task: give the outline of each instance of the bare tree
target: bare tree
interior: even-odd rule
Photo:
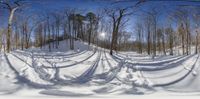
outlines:
[[[200,50],[199,47],[200,49],[199,42],[200,32],[199,34],[200,30],[200,17],[199,12],[195,12],[197,13],[193,13],[193,20],[195,24],[195,33],[196,31],[195,40],[195,52],[196,54],[200,51],[197,50]]]
[[[161,52],[161,46],[162,48],[161,44],[162,46],[161,42],[162,38],[162,33],[163,33],[161,28],[158,28],[156,34],[157,38],[156,36],[157,41],[155,42],[157,42],[157,46],[155,47],[158,47],[158,51]]]
[[[106,9],[105,11],[110,18],[111,18],[112,22],[112,36],[111,43],[110,52],[111,56],[113,54],[113,50],[117,50],[117,46],[118,34],[121,23],[122,25],[122,20],[127,16],[133,13],[128,11],[130,9],[127,7],[125,8]]]
[[[47,16],[47,29],[48,37],[48,41],[49,45],[48,43],[49,51],[51,51],[51,36],[50,23],[50,18],[51,17]]]
[[[141,53],[142,53],[143,45],[143,34],[144,30],[143,32],[143,27],[141,23],[137,22],[139,23],[136,23],[136,27],[135,27],[137,35],[136,41],[138,49],[138,52]]]
[[[53,30],[52,29],[53,35],[54,33],[53,29],[54,30],[55,29],[55,32],[54,39],[55,37],[56,43],[56,49],[58,49],[59,43],[60,30],[61,24],[61,15],[58,13],[52,13],[53,18],[54,16],[55,22],[55,28],[54,28],[54,25],[52,25],[52,28]]]
[[[173,51],[174,37],[174,33],[172,28],[171,25],[169,27],[165,29],[165,33],[167,36],[167,40],[169,43],[170,55],[173,55]]]
[[[0,52],[2,50],[2,46],[3,44],[2,39],[3,33],[3,29],[0,29]]]
[[[157,43],[156,45],[157,31],[158,19],[159,15],[158,10],[157,12],[156,8],[154,8],[149,12],[146,13],[150,15],[150,16],[152,27],[152,32],[153,30],[152,34],[153,46],[153,56],[156,56],[156,49]]]
[[[11,42],[10,37],[11,39],[12,28],[13,18],[15,14],[16,11],[21,7],[22,7],[23,4],[20,2],[22,0],[15,0],[13,3],[9,1],[5,0],[1,0],[0,3],[1,8],[4,8],[9,10],[9,13],[8,24],[6,37],[7,39],[6,38],[7,43],[6,41],[7,45],[7,52],[10,52],[11,44],[10,45]]]
[[[188,56],[191,45],[191,39],[190,26],[189,13],[188,9],[184,8],[180,8],[176,10],[174,14],[174,18],[178,24],[178,32],[181,37],[182,45],[182,53],[185,54],[185,47],[186,49],[186,53]]]
[[[34,44],[38,47],[42,48],[43,44],[43,37],[44,39],[43,34],[43,29],[44,27],[42,23],[38,25],[35,30],[35,43],[37,44]]]
[[[147,38],[146,36],[147,41],[146,39],[147,43],[147,52],[149,56],[151,53],[152,43],[152,39],[151,26],[152,22],[151,24],[151,17],[152,16],[148,15],[146,17],[145,15],[144,21],[144,25],[146,28],[146,34]]]

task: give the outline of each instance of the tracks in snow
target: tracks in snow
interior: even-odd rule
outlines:
[[[189,74],[194,72],[193,70],[196,63],[199,58],[199,56],[196,58],[193,57],[196,57],[193,55],[189,55],[191,56],[175,57],[174,58],[167,60],[161,61],[147,62],[141,63],[136,61],[135,63],[126,62],[125,66],[129,66],[127,67],[137,71],[141,71],[141,74],[146,81],[150,81],[148,83],[152,84],[150,85],[155,87],[162,86],[168,86],[176,83],[179,82],[188,76]],[[192,60],[194,61],[191,65],[191,62],[190,62],[187,64],[183,63],[189,60]],[[121,60],[124,58],[120,58],[115,55],[114,58],[117,60]],[[162,71],[168,72],[169,71],[171,72],[164,75]],[[173,73],[172,71],[175,69],[175,70]],[[151,74],[149,73],[153,73],[154,74]],[[192,59],[190,58],[195,58],[193,59]],[[190,66],[192,67],[187,67]],[[153,76],[148,76],[151,75]],[[155,72],[159,72],[157,73]],[[152,82],[153,80],[153,84]],[[182,69],[179,69],[180,68]]]
[[[15,68],[11,63],[7,55],[5,53],[4,56],[7,62],[6,62],[10,68],[11,69],[13,70],[16,76],[16,80],[17,79],[19,84],[26,84],[32,87],[37,88],[52,88],[52,84],[42,84],[35,82],[32,81],[19,73],[21,72]]]
[[[162,86],[168,86],[179,82],[186,78],[191,72],[192,74],[193,69],[194,69],[196,64],[198,60],[200,61],[199,58],[200,60],[199,56],[200,56],[199,54],[195,60],[191,65],[192,66],[188,68],[191,68],[189,70],[185,69],[185,66],[183,70],[182,68],[182,71],[186,71],[186,73],[185,73],[181,76],[176,78],[176,79],[173,80],[168,82],[155,84],[153,86],[157,87]],[[170,76],[166,76],[166,77],[171,78],[172,76],[171,74]],[[189,64],[187,64],[189,65],[191,64]],[[177,75],[176,73],[175,75]]]
[[[93,64],[86,71],[78,77],[74,78],[73,79],[69,81],[61,79],[60,79],[59,75],[60,77],[59,73],[59,69],[66,68],[72,66],[77,66],[75,65],[80,64],[86,61],[96,54],[96,50],[94,53],[85,59],[78,62],[74,64],[69,65],[62,67],[58,67],[54,64],[56,66],[49,67],[45,67],[44,64],[41,68],[41,66],[32,66],[33,64],[34,63],[32,59],[32,62],[31,63],[26,62],[25,60],[16,55],[12,53],[12,55],[18,59],[26,64],[33,69],[35,69],[33,70],[39,74],[41,79],[48,81],[53,82],[57,84],[57,83],[61,83],[62,81],[62,84],[67,82],[68,84],[68,82],[73,83],[84,83],[88,81],[92,78],[93,75],[92,75],[96,69],[97,68],[100,56],[99,54],[98,56],[95,60]],[[48,79],[47,80],[46,75],[50,75],[43,69],[48,69],[55,70],[54,78],[52,79]],[[38,65],[36,64],[34,64],[34,65]],[[81,55],[80,53],[79,55]],[[32,65],[30,64],[32,63]]]
[[[147,61],[143,63],[142,62],[131,62],[131,60],[127,60],[120,58],[119,57],[115,55],[112,57],[108,58],[108,57],[105,52],[100,51],[95,59],[92,59],[92,63],[83,73],[78,76],[73,77],[67,80],[67,79],[60,78],[61,75],[59,70],[80,64],[84,64],[96,54],[96,52],[95,52],[86,58],[81,60],[81,61],[63,66],[58,66],[59,63],[62,63],[62,59],[61,61],[54,61],[56,57],[42,57],[44,58],[46,62],[50,64],[50,66],[45,66],[45,64],[42,64],[42,66],[32,66],[33,62],[28,61],[23,58],[19,56],[18,57],[16,53],[12,53],[12,55],[29,66],[31,68],[33,68],[36,73],[38,73],[41,79],[48,81],[55,84],[61,84],[78,83],[80,84],[85,83],[92,80],[101,80],[99,81],[94,81],[95,83],[104,84],[111,82],[114,79],[116,79],[122,83],[127,84],[131,84],[135,81],[130,81],[125,78],[120,78],[118,75],[121,70],[125,67],[134,71],[139,71],[141,75],[141,79],[144,79],[150,81],[155,81],[161,79],[169,78],[173,76],[179,75],[180,76],[176,77],[169,81],[162,83],[164,82],[159,82],[153,83],[152,87],[153,86],[157,87],[158,86],[166,86],[177,83],[178,82],[182,80],[190,74],[194,68],[194,67],[196,63],[199,58],[199,55],[193,64],[187,64],[192,66],[188,69],[190,70],[185,70],[188,68],[183,67],[172,73],[167,74],[159,76],[152,76],[155,74],[147,74],[150,73],[155,73],[164,70],[167,72],[167,70],[171,70],[173,69],[180,68],[181,64],[184,64],[184,62],[194,57],[193,55],[189,56],[183,56],[173,57],[172,59],[168,59],[160,61],[160,60],[151,61]],[[98,74],[94,75],[95,71],[96,71],[97,67],[102,65],[105,69],[106,64],[111,68],[107,71],[100,74]],[[75,58],[85,54],[88,52],[82,52],[72,55],[67,56],[63,55],[60,56],[67,59],[71,57],[70,56]],[[17,77],[21,77],[19,73],[21,71],[17,71],[12,65],[9,61],[8,57],[6,56],[5,56],[11,69],[16,72]],[[40,86],[26,78],[27,77],[22,77],[24,81],[29,83],[32,85]],[[53,74],[50,73],[52,72],[46,72],[50,70],[54,70]],[[34,58],[41,58],[36,55]],[[23,55],[24,58],[27,55]],[[116,64],[114,65],[113,63],[117,63],[117,66]],[[63,61],[66,62],[71,62],[69,61]],[[33,58],[31,57],[29,56],[29,58]],[[48,77],[51,76],[53,77]]]

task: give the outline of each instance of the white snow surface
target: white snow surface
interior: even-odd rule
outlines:
[[[48,52],[48,46],[44,46],[43,49],[37,48],[33,48],[22,51],[23,50],[16,50],[9,53],[0,53],[0,99],[8,98],[9,99],[25,99],[42,98],[46,99],[63,98],[72,98],[76,99],[85,98],[90,98],[94,99],[101,98],[117,99],[126,98],[137,98],[141,99],[148,98],[152,98],[156,99],[161,98],[165,99],[172,98],[187,98],[197,99],[200,93],[200,78],[199,73],[200,59],[199,54],[184,56],[177,55],[173,56],[156,56],[154,59],[150,56],[133,52],[121,52],[115,53],[112,57],[107,50],[97,47],[93,45],[89,46],[85,43],[78,41],[75,42],[75,51],[69,50],[68,41],[61,41],[58,49],[52,49],[52,52]]]

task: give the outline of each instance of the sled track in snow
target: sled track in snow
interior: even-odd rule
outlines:
[[[187,70],[189,71],[184,75],[183,76],[178,78],[178,79],[165,83],[161,84],[155,84],[152,86],[157,87],[168,86],[179,82],[186,78],[193,70],[194,69],[197,62],[200,58],[200,55],[198,55],[195,61],[192,65],[191,70]],[[170,76],[169,75],[169,77],[170,77]]]
[[[57,67],[52,65],[52,67],[51,68],[47,68],[43,66],[42,67],[42,68],[37,69],[37,67],[33,67],[28,63],[21,58],[16,55],[15,55],[12,53],[13,56],[25,63],[30,67],[34,69],[34,71],[40,75],[39,77],[44,80],[47,81],[51,82],[52,83],[58,83],[58,81],[61,81],[62,83],[63,80],[59,78],[58,71],[59,73],[59,69],[64,68],[70,67],[81,63],[87,60],[93,56],[93,55],[97,53],[95,52],[97,51],[93,52],[94,53],[85,59],[77,63],[73,64],[72,63],[69,67],[69,65],[64,67]],[[46,75],[50,75],[43,70],[44,69],[50,69],[55,70],[56,73],[53,75],[55,75],[54,79],[48,79],[47,80]],[[93,70],[94,73],[94,69],[93,68],[97,68],[95,66],[97,65],[93,65],[93,66],[94,67],[90,69],[86,72],[91,73],[89,70]],[[85,80],[83,79],[84,77],[83,73],[82,76],[78,77],[82,79],[82,81],[86,81],[86,78]],[[93,64],[97,64],[99,62],[96,62],[100,60],[98,58],[97,61]],[[78,80],[77,79],[72,82],[76,82],[78,81]],[[85,71],[85,76],[87,74]],[[71,82],[73,81],[69,81]]]
[[[187,57],[186,55],[182,56],[178,56],[170,57],[170,59],[168,58],[165,59],[164,57],[164,59],[160,57],[161,58],[160,60],[158,56],[158,59],[149,59],[145,61],[142,61],[145,59],[136,59],[123,57],[123,58],[118,57],[118,55],[117,54],[113,55],[115,56],[115,58],[119,59],[123,60],[121,59],[125,59],[129,61],[130,61],[129,63],[137,65],[141,65],[146,66],[153,64],[154,65],[159,65],[171,62],[176,60],[180,60],[179,59]],[[131,61],[137,61],[138,62],[134,63]]]
[[[182,58],[178,59],[179,60],[171,61],[171,62],[158,65],[154,65],[154,64],[149,65],[149,68],[147,64],[147,66],[141,66],[141,64],[138,65],[132,64],[132,67],[129,68],[136,69],[142,71],[155,71],[169,69],[177,67],[179,63],[180,64],[183,63],[183,62],[192,57],[194,56],[192,55]]]
[[[106,52],[102,52],[105,54],[103,54],[105,58],[105,59],[108,64],[110,68],[110,70],[109,71],[102,74],[96,75],[95,79],[96,77],[96,79],[101,78],[103,78],[104,81],[95,81],[95,83],[100,84],[105,84],[110,82],[116,78],[116,79],[122,83],[127,84],[131,84],[127,82],[122,80],[122,79],[117,76],[117,75],[120,71],[123,65],[124,64],[122,64],[118,62],[118,65],[114,67],[112,66],[111,65],[111,64],[107,56],[106,57]],[[116,59],[115,61],[117,62]],[[102,63],[103,65],[103,62]]]
[[[125,57],[125,56],[128,56],[130,59],[131,57],[144,57],[148,55],[144,55],[144,54],[138,54],[136,53],[134,54],[134,53],[121,53],[121,52],[115,52],[114,54],[120,57]],[[128,54],[131,54],[131,55],[128,55]],[[135,55],[136,54],[136,55]]]
[[[95,81],[95,83],[98,83],[98,84],[105,84],[108,83],[113,80],[118,72],[117,68],[114,68],[110,66],[110,64],[109,64],[110,70],[109,71],[102,74],[97,75],[94,78],[96,78],[96,79],[103,79],[104,81],[101,81],[99,82],[99,81]],[[105,57],[105,60],[109,60]],[[111,73],[110,75],[109,73]],[[105,54],[105,51],[104,54]],[[105,55],[104,56],[105,56]],[[107,61],[106,61],[107,62]],[[103,63],[103,62],[102,62]],[[105,64],[105,63],[104,63]]]
[[[89,52],[85,50],[85,51],[82,51],[82,52],[76,52],[76,53],[72,53],[72,54],[65,54],[63,55],[61,54],[61,55],[56,55],[56,54],[54,55],[52,54],[52,55],[37,55],[38,53],[35,55],[36,56],[36,58],[45,58],[45,59],[52,59],[53,56],[54,58],[71,58],[71,57],[76,57],[76,56],[82,55],[82,54],[85,54],[86,52]],[[56,55],[56,56],[55,55]]]
[[[144,76],[145,78],[150,79],[157,79],[167,77],[173,76],[182,72],[184,72],[182,71],[186,69],[183,68],[178,71],[174,73],[164,75],[155,77],[148,76]],[[141,72],[145,72],[144,71],[141,71]],[[149,71],[145,71],[146,72],[147,72]]]
[[[96,60],[92,66],[86,71],[82,74],[80,74],[82,75],[78,77],[76,81],[78,83],[85,83],[91,80],[96,69],[97,69],[100,59],[102,53],[100,51],[99,54]]]
[[[4,54],[4,56],[6,60],[8,65],[11,69],[12,70],[13,70],[16,76],[16,79],[19,81],[17,82],[21,84],[22,83],[23,83],[28,85],[34,88],[52,88],[53,86],[54,85],[48,84],[41,84],[34,82],[31,81],[25,77],[20,75],[18,71],[14,68],[15,67],[11,65],[13,64],[11,64],[9,59],[8,58],[6,54]]]
[[[31,64],[30,64],[26,61],[18,56],[11,52],[10,54],[17,58],[18,59],[25,63],[30,67],[33,68]]]
[[[163,63],[167,62],[171,62],[166,65],[162,66],[159,67],[159,68],[155,66],[157,68],[146,68],[147,66],[141,68],[140,65],[137,67],[131,66],[135,68],[131,68],[137,70],[138,70],[142,72],[147,72],[149,71],[151,72],[160,70],[164,70],[173,68],[179,66],[178,64],[181,64],[188,59],[194,56],[195,55],[192,55],[188,56],[184,56],[179,58],[175,58],[175,60],[171,59],[173,60],[167,61],[163,61]],[[175,80],[171,81],[167,83],[159,84],[155,84],[152,86],[157,87],[162,86],[166,86],[177,83],[178,82],[182,80],[188,76],[193,70],[198,59],[199,59],[199,54],[198,57],[195,61],[193,65],[192,63],[192,67],[191,70],[190,70],[183,76]],[[163,76],[157,77],[146,77],[144,76],[145,79],[149,79],[149,80],[153,79],[157,79],[165,77],[169,77],[180,73],[184,70],[186,69],[184,68],[182,69],[177,72],[172,74],[168,74]],[[115,56],[113,57],[117,59],[117,60],[121,60],[121,59]],[[133,65],[134,64],[128,63],[129,65]],[[144,75],[142,73],[140,74]],[[175,61],[177,62],[174,62]]]
[[[73,78],[69,80],[65,80],[60,78],[57,78],[58,81],[55,83],[60,84],[82,84],[86,83],[92,79],[93,77],[93,75],[95,71],[98,66],[98,64],[100,60],[101,53],[99,52],[97,52],[98,54],[97,58],[96,58],[94,63],[85,71],[79,76],[75,77],[73,77]],[[57,69],[61,69],[63,68],[59,68]]]
[[[126,79],[121,78],[117,76],[117,75],[116,73],[115,77],[117,80],[124,84],[131,85],[132,85],[133,81],[129,81]],[[111,57],[117,62],[121,62],[123,63],[119,65],[121,66],[117,67],[119,68],[118,74],[121,70],[125,65],[125,60],[118,60],[114,58],[113,57],[113,56]],[[109,64],[111,63],[107,60],[107,61]]]
[[[141,61],[141,59],[137,60],[138,59],[134,60],[130,60],[129,58],[120,58],[116,56],[118,55],[113,55],[116,59],[121,60],[125,59],[129,61],[140,61],[135,63],[129,62],[128,61],[129,64],[138,65],[146,66],[153,65],[155,66],[156,64],[156,66],[159,65],[165,64],[171,62],[178,60],[183,59],[187,57],[189,56],[183,55],[185,56],[180,56],[176,57],[178,56],[172,58],[160,61],[161,60],[154,60],[156,59],[147,61]]]
[[[60,66],[52,67],[54,66],[48,67],[50,66],[45,66],[43,65],[44,68],[65,68],[77,65],[78,64],[80,64],[92,57],[96,52],[95,50],[92,54],[92,55],[89,56],[83,60],[77,62],[72,64]],[[51,63],[51,62],[47,60],[46,60],[50,65]]]
[[[94,75],[93,75],[100,61],[100,56],[102,55],[102,56],[104,55],[106,62],[109,64],[110,70],[104,74],[106,80],[101,82],[96,82],[100,84],[105,84],[110,82],[111,81],[116,78],[118,80],[123,83],[128,84],[128,82],[127,82],[122,79],[117,77],[117,75],[121,69],[123,65],[122,63],[122,66],[117,66],[115,67],[111,66],[111,64],[105,52],[102,54],[102,52],[99,52],[99,54],[95,60],[94,64],[93,64],[83,73],[80,76],[76,77],[71,80],[64,80],[59,78],[55,78],[58,80],[53,83],[58,84],[63,84],[76,83],[80,84],[85,83],[89,81],[93,78],[95,78]],[[21,76],[20,75],[18,71],[12,66],[6,54],[3,54],[4,58],[5,57],[8,64],[10,68],[14,71],[17,76],[17,79],[21,82],[25,83],[35,88],[48,88],[53,86],[54,85],[49,85],[41,84],[34,82],[31,81],[25,77]],[[176,83],[184,79],[191,73],[200,57],[199,54],[195,61],[191,66],[191,70],[189,70],[186,74],[181,77],[177,78],[177,79],[166,83],[154,84],[153,87],[155,87],[168,86]],[[194,56],[192,55],[190,56],[176,59],[179,61],[177,62],[171,61],[171,63],[165,67],[162,66],[158,69],[154,68],[150,68],[153,70],[149,70],[149,68],[145,70],[143,67],[143,69],[133,68],[136,69],[143,72],[147,71],[152,71],[152,72],[156,70],[163,70],[178,66],[179,65],[174,66],[173,64],[180,64],[186,60]],[[56,69],[60,69],[69,67],[75,65],[77,65],[77,62],[76,64],[72,64],[64,67],[43,67],[41,68]],[[173,74],[166,75],[159,77],[150,78],[149,80],[151,79],[155,79],[159,78],[168,77],[175,75],[181,72],[182,70],[179,71]],[[25,63],[32,68],[34,69],[36,69],[16,55],[13,55],[13,53],[11,53],[13,56]],[[78,62],[79,64],[87,60],[93,56],[97,52],[95,51],[92,55],[80,62]],[[122,60],[118,58],[116,58],[116,56],[111,57],[117,62],[121,62]],[[36,70],[34,71],[37,73],[38,73]],[[144,78],[149,78],[144,76]],[[109,73],[112,73],[110,76]],[[44,77],[43,80],[45,80]],[[178,60],[179,59],[181,60]],[[102,62],[103,64],[103,61]]]
[[[175,59],[179,57],[184,57],[181,55],[177,55],[173,56],[169,55],[165,55],[155,56],[153,60],[152,56],[145,54],[147,55],[141,54],[133,55],[127,54],[129,53],[125,54],[115,53],[114,55],[119,58],[124,59],[126,59],[127,57],[127,59],[139,61],[144,62],[160,61],[165,60],[163,61],[167,60],[170,60]],[[184,56],[186,56],[185,54]]]
[[[47,54],[41,55],[38,53],[34,53],[35,58],[41,58],[48,59],[52,59],[52,57],[57,58],[69,58],[78,56],[83,54],[89,51],[85,50],[81,52],[70,53],[72,54],[67,54],[63,53],[59,55],[60,54],[49,54],[45,55]],[[34,54],[30,52],[24,52],[26,51],[22,52],[18,51],[12,51],[15,53],[23,55],[27,57],[30,57]],[[42,52],[41,54],[43,54]]]
[[[139,63],[134,63],[126,62],[126,65],[130,68],[135,69],[133,70],[148,71],[155,71],[168,69],[173,68],[177,66],[176,64],[179,64],[190,58],[194,56],[195,55],[189,55],[191,56],[186,56],[180,57],[173,59],[171,59],[166,61],[156,62],[155,60],[155,62]],[[117,60],[123,60],[119,58],[114,55],[112,56]]]
[[[84,55],[86,55],[87,57],[89,57],[95,54],[96,51],[95,51],[94,52],[92,51],[92,55],[91,52],[87,51],[87,53],[81,55],[75,56],[74,57],[70,57],[70,58],[56,58],[56,57],[52,57],[51,59],[44,59],[44,58],[41,58],[44,59],[48,64],[55,63],[55,64],[62,64],[62,63],[67,63],[67,62],[75,62],[75,63],[80,62],[76,60],[73,60],[72,58],[82,59],[83,58],[83,59],[87,59],[87,58],[85,58],[85,56]],[[67,66],[66,65],[57,65],[57,67]],[[46,66],[46,67],[49,67],[49,66]],[[88,54],[87,56],[86,54]],[[55,61],[55,60],[57,60]],[[91,54],[91,55],[90,54]]]
[[[46,69],[55,68],[53,69],[58,68],[65,68],[73,66],[81,63],[87,60],[93,56],[96,52],[95,50],[92,54],[85,59],[75,63],[69,65],[59,66],[56,67],[52,66],[51,67],[43,65],[43,68],[48,68]],[[16,55],[13,53],[11,53],[12,55],[25,63],[30,67],[35,68],[30,65],[32,64],[30,64],[26,61],[20,57]],[[50,64],[52,63],[48,60],[45,60]],[[35,58],[38,58],[36,57],[34,55],[34,59]],[[29,57],[29,58],[33,58],[33,57]],[[69,61],[65,61],[63,62],[67,62]],[[55,61],[54,63],[56,63]],[[60,63],[62,63],[61,61]]]
[[[97,58],[93,65],[91,65],[91,67],[82,74],[80,74],[82,75],[71,80],[63,80],[58,77],[60,76],[55,74],[57,76],[54,79],[53,81],[53,79],[51,80],[46,79],[45,77],[39,76],[41,79],[48,81],[52,83],[58,84],[62,84],[77,83],[83,83],[87,82],[92,78],[93,74],[96,69],[98,65],[98,63],[100,59],[100,54],[102,53],[100,53]],[[40,75],[48,75],[48,73],[42,72],[40,72],[41,70],[38,71],[37,67],[33,67],[28,63],[26,62],[22,59],[16,55],[15,56],[12,52],[12,55],[29,66],[30,67],[34,69],[34,71]],[[56,67],[48,68],[49,69],[53,69],[53,70],[55,69],[57,74],[58,74],[57,72],[59,72],[59,69],[65,68],[75,65],[77,65],[77,63],[75,64],[71,64],[70,66],[64,67]],[[80,62],[80,63],[85,61],[92,57],[95,53],[96,55],[96,51],[94,52],[93,53],[93,54]],[[47,68],[45,67],[43,66],[42,68]]]
[[[26,61],[16,55],[12,53],[10,54],[12,55],[16,58],[25,63],[27,67],[28,66],[32,68],[33,70],[34,68],[34,71],[38,74],[41,79],[49,82],[53,83],[53,80],[52,79],[48,79],[47,76],[51,75],[47,73],[44,69],[44,68],[39,67],[35,66],[33,66]],[[56,69],[55,68],[55,70],[56,70]]]

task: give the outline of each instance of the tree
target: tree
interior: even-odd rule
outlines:
[[[178,35],[180,35],[181,39],[182,51],[183,56],[185,53],[185,33],[184,28],[182,22],[178,27]]]
[[[94,30],[94,25],[96,21],[96,15],[94,13],[90,12],[86,14],[86,17],[89,22],[89,27],[88,34],[89,32],[88,37],[88,43],[90,46],[91,40],[91,35],[93,34]]]
[[[162,48],[161,44],[161,41],[163,36],[162,32],[163,33],[161,28],[158,28],[156,34],[157,38],[156,36],[157,40],[157,43],[158,51],[161,52],[161,46]]]
[[[48,43],[49,50],[51,53],[51,37],[50,24],[50,18],[51,17],[47,16],[47,29],[48,37],[48,41],[49,45]]]
[[[23,3],[22,5],[21,0],[16,0],[13,2],[8,1],[6,0],[2,0],[1,2],[0,0],[0,4],[1,8],[4,8],[10,11],[9,12],[8,24],[6,37],[7,39],[6,38],[7,50],[8,54],[9,53],[11,48],[11,43],[10,45],[11,42],[10,37],[11,39],[12,28],[13,18],[15,14],[16,11],[21,7],[22,7]]]
[[[151,53],[152,43],[152,39],[151,26],[152,26],[151,23],[152,25],[151,21],[151,17],[152,16],[149,15],[145,16],[144,21],[144,25],[146,28],[146,34],[147,38],[146,36],[147,41],[146,39],[147,43],[147,52],[149,56]]]
[[[150,20],[152,27],[152,36],[153,44],[152,42],[153,46],[153,56],[156,56],[156,49],[157,43],[156,45],[157,31],[158,19],[159,15],[158,10],[157,12],[156,8],[152,8],[154,9],[150,9],[152,10],[146,13],[150,15],[149,18],[150,16]]]
[[[4,30],[0,29],[0,52],[2,49],[3,42],[2,41],[3,31]]]
[[[143,43],[143,28],[142,24],[138,22],[137,24],[136,22],[136,27],[135,27],[137,35],[136,41],[138,49],[138,52],[141,53],[142,53],[142,51],[143,45],[142,47]]]
[[[27,49],[30,47],[31,40],[31,37],[32,33],[37,26],[41,21],[42,20],[38,19],[37,15],[33,14],[27,15],[29,14],[23,14],[26,12],[23,12],[16,16],[17,18],[17,19],[15,23],[19,25],[19,27],[17,28],[21,29],[21,34],[20,36],[22,37],[21,41],[22,51],[24,48]],[[15,29],[16,33],[20,31],[16,29],[16,31]]]
[[[200,16],[198,11],[197,11],[192,15],[193,17],[193,21],[195,25],[194,28],[195,26],[195,33],[196,31],[195,38],[195,52],[196,54],[200,51],[198,51],[200,47],[199,45],[199,41],[200,33],[199,34],[200,30],[199,31],[200,27]]]
[[[76,9],[66,8],[64,12],[64,14],[66,17],[66,21],[67,25],[64,26],[66,26],[65,29],[67,30],[68,28],[68,33],[69,37],[70,41],[69,39],[70,43],[69,41],[70,49],[73,50],[74,50],[74,43],[75,33],[74,29],[76,29],[75,24],[75,17]]]
[[[84,23],[82,22],[86,19],[85,18],[84,16],[80,14],[76,14],[76,16],[74,17],[76,17],[77,31],[78,31],[77,38],[82,39],[84,40],[83,27]]]
[[[15,49],[18,49],[20,42],[20,25],[18,19],[18,17],[14,17],[14,21],[13,24],[15,32],[14,33],[14,38],[15,40],[14,39],[15,45]]]
[[[43,24],[40,24],[36,27],[35,32],[35,38],[36,46],[40,47],[41,49],[43,45],[43,37],[44,39],[43,34],[43,28],[44,28]]]
[[[52,13],[53,18],[54,16],[55,22],[55,31],[56,35],[55,36],[56,43],[56,47],[58,50],[59,42],[60,29],[61,23],[61,15],[58,13]],[[54,27],[54,25],[52,25],[52,29],[53,29],[52,31],[54,35],[54,30],[53,32],[54,28],[53,30]]]
[[[178,8],[174,13],[174,19],[178,24],[178,32],[181,38],[182,44],[182,53],[185,54],[185,47],[186,49],[186,53],[188,56],[191,45],[191,40],[190,25],[190,17],[189,10],[185,8]]]
[[[110,55],[114,54],[113,53],[113,50],[117,50],[117,46],[118,34],[121,23],[122,25],[122,20],[127,16],[132,14],[132,12],[127,11],[130,9],[127,7],[125,8],[106,9],[105,11],[107,15],[111,18],[112,22],[112,35],[111,40]]]
[[[158,51],[161,52],[162,51],[165,56],[166,54],[166,50],[165,45],[166,47],[165,43],[166,43],[165,37],[165,33],[164,28],[158,28],[156,34],[157,32],[156,36],[157,34],[157,43]]]
[[[173,33],[174,33],[172,28],[170,24],[170,27],[166,28],[165,31],[165,32],[167,36],[167,40],[169,43],[170,55],[173,55],[173,47],[174,41],[174,37]]]

